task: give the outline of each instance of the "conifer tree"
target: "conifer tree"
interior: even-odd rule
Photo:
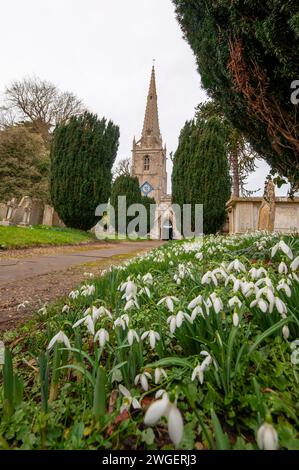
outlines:
[[[117,231],[123,228],[118,226],[118,216],[119,212],[118,203],[118,196],[126,196],[126,209],[133,204],[141,204],[142,202],[141,195],[138,178],[127,175],[122,175],[117,177],[113,184],[111,196],[110,203],[113,207],[115,211],[115,227]],[[127,221],[126,226],[127,228],[128,223],[136,217],[133,216],[131,217],[127,217]]]
[[[67,226],[87,230],[91,228],[96,222],[95,211],[98,204],[107,203],[111,193],[112,167],[116,157],[119,140],[119,128],[111,121],[107,122],[105,118],[99,120],[96,114],[86,113],[80,117],[71,117],[68,123],[58,125],[55,130],[51,147],[51,196],[52,202],[58,214]]]
[[[181,206],[184,204],[192,204],[193,208],[195,204],[203,204],[204,216],[204,233],[214,233],[219,230],[225,221],[226,213],[226,203],[229,199],[231,186],[226,148],[225,134],[225,130],[220,120],[215,117],[211,117],[204,122],[202,121],[197,122],[191,121],[187,122],[181,132],[178,148],[173,159],[173,174],[172,178],[173,198],[173,202]],[[193,225],[194,223],[194,209],[193,211]]]

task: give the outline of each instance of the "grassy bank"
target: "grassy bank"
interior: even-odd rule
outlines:
[[[235,237],[207,237],[203,243],[170,243],[145,255],[108,270],[101,278],[88,280],[60,302],[38,313],[36,318],[18,330],[5,333],[4,340],[7,345],[1,392],[4,400],[0,403],[0,447],[10,449],[215,449],[253,450],[264,447],[299,450],[299,425],[298,414],[299,392],[299,272],[299,238],[262,234]]]
[[[8,227],[0,226],[0,249],[7,249],[31,247],[37,246],[60,245],[67,245],[78,244],[95,240],[95,237],[90,233],[78,230],[66,228],[62,228],[42,226],[23,227],[9,226]]]

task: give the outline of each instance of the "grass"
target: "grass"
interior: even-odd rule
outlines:
[[[12,226],[0,226],[0,249],[5,250],[7,249],[43,246],[75,245],[89,242],[96,239],[92,233],[91,233],[69,228],[64,228],[41,226],[22,227]]]
[[[5,333],[3,339],[6,346],[5,364],[0,382],[0,449],[174,449],[258,450],[257,431],[267,425],[277,434],[279,449],[299,450],[298,388],[299,380],[299,238],[290,236],[283,238],[285,243],[272,256],[272,249],[281,240],[280,236],[261,233],[236,237],[205,237],[203,244],[179,242],[169,243],[149,253],[107,270],[101,277],[87,280],[67,297],[35,314],[32,320],[16,330]],[[165,417],[149,426],[145,419],[146,413],[156,399],[157,390],[166,390],[173,407],[177,407],[175,423],[171,427],[176,431],[181,425],[177,415],[182,415],[184,425],[177,445],[169,435]],[[50,351],[46,348],[58,333],[59,339]],[[157,335],[153,345],[146,333],[150,330]],[[67,336],[69,344],[60,343],[62,334]],[[133,397],[139,401],[139,408],[132,404]],[[129,395],[122,395],[125,386]]]

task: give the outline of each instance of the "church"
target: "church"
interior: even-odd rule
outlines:
[[[171,206],[171,195],[167,194],[167,172],[166,168],[167,156],[166,145],[163,144],[159,123],[157,92],[155,70],[154,65],[152,69],[142,132],[140,140],[136,141],[135,136],[133,141],[132,158],[132,176],[138,177],[141,193],[145,196],[152,197],[157,203],[154,225],[149,236],[153,239],[179,239],[181,236],[176,227],[175,215]]]

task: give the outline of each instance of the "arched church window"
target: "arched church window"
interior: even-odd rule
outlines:
[[[144,159],[144,169],[145,171],[149,171],[150,162],[149,161],[149,156],[145,156]]]

